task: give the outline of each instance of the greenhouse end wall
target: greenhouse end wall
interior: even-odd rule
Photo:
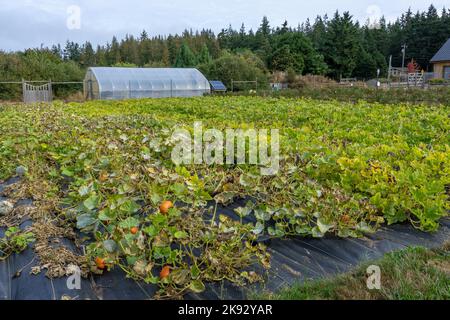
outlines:
[[[88,69],[84,82],[84,94],[86,99],[101,99],[110,100],[123,99],[146,98],[183,97],[189,97],[202,96],[211,92],[210,85],[205,76],[199,70],[192,68],[124,68],[102,67],[93,67]]]

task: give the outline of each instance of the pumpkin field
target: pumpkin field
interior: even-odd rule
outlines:
[[[425,232],[438,231],[440,219],[447,216],[450,208],[450,105],[381,104],[364,102],[351,103],[303,99],[223,96],[216,97],[102,101],[32,105],[18,104],[0,104],[0,181],[20,177],[1,193],[13,202],[33,198],[34,207],[26,212],[5,211],[0,217],[0,227],[8,228],[8,236],[0,240],[0,260],[31,245],[41,264],[34,271],[45,272],[50,277],[64,277],[71,265],[79,265],[83,276],[106,273],[115,268],[121,269],[128,277],[159,286],[157,298],[181,297],[188,292],[203,292],[206,283],[226,280],[239,285],[263,281],[261,269],[270,269],[271,258],[260,238],[323,237],[360,237],[367,233],[374,233],[382,225],[408,223]],[[195,121],[202,121],[204,127],[218,129],[279,129],[280,145],[279,169],[276,175],[261,175],[258,165],[242,164],[203,164],[177,165],[170,159],[173,146],[172,132],[180,127],[192,132]],[[86,248],[83,255],[49,245],[49,238],[63,236]],[[217,213],[217,207],[230,205],[237,202],[243,204],[235,208],[236,220]],[[33,226],[23,231],[17,228],[24,216],[30,217]]]

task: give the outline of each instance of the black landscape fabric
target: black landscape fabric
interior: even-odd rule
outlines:
[[[246,287],[239,287],[225,281],[220,283],[210,283],[206,285],[207,290],[200,294],[188,293],[184,299],[245,299],[251,292],[262,289],[274,292],[284,286],[310,279],[316,279],[348,271],[353,267],[366,260],[379,258],[385,253],[417,245],[428,247],[438,247],[450,239],[450,219],[446,218],[441,221],[441,227],[437,233],[424,233],[413,228],[409,223],[380,228],[377,233],[358,239],[349,238],[345,239],[330,237],[322,239],[299,238],[267,240],[268,249],[272,256],[271,263],[272,267],[266,275],[266,281],[262,284]],[[0,261],[0,300],[39,300],[81,299],[132,300],[152,299],[157,290],[156,286],[134,281],[126,278],[124,273],[120,269],[115,269],[100,276],[92,276],[81,280],[81,290],[71,289],[67,286],[67,277],[54,279],[47,278],[44,271],[36,275],[31,274],[31,268],[39,264],[38,258],[34,256],[33,248],[29,248],[22,253],[13,255],[4,261]],[[219,207],[219,213],[235,218],[233,210],[239,203],[229,207]],[[60,244],[78,253],[80,251],[68,239],[60,239]],[[20,227],[24,228],[32,223],[25,220]],[[16,205],[29,205],[31,201],[22,201]],[[3,237],[5,229],[0,227],[0,237]],[[0,185],[1,192],[5,185]]]

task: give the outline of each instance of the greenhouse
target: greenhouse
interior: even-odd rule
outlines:
[[[192,68],[129,68],[107,67],[90,67],[87,72],[84,81],[84,95],[86,99],[95,99],[106,100],[142,98],[185,97],[202,96],[207,93],[210,93],[210,85],[208,81],[202,73],[196,69]]]

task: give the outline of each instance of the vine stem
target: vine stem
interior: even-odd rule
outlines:
[[[216,200],[215,205],[213,216],[211,222],[211,227],[213,226],[216,219],[217,209],[218,204]]]

